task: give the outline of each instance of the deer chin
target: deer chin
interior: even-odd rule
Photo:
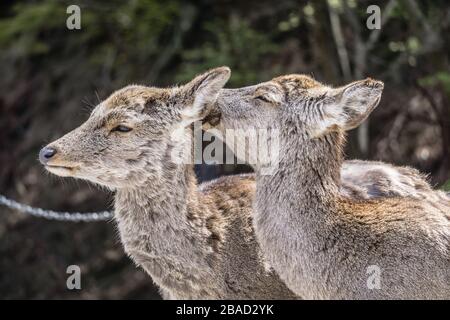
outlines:
[[[53,174],[63,177],[69,177],[74,176],[77,169],[76,167],[63,166],[53,165],[47,165],[46,164],[45,169]]]

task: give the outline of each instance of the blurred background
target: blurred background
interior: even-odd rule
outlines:
[[[323,82],[338,85],[368,76],[385,81],[385,91],[380,105],[362,128],[351,133],[346,157],[381,160],[400,165],[411,165],[428,174],[432,185],[450,190],[450,3],[445,0],[422,1],[416,0],[363,1],[349,0],[310,1],[270,0],[245,1],[229,0],[207,1],[156,0],[110,1],[3,1],[0,6],[0,193],[25,203],[53,210],[93,211],[111,208],[113,195],[83,182],[59,179],[46,173],[36,159],[42,146],[77,126],[87,118],[92,107],[115,90],[131,83],[160,86],[182,83],[208,68],[224,65],[231,67],[233,75],[227,87],[237,87],[261,82],[285,73],[306,73]],[[124,254],[113,222],[79,223],[54,222],[31,217],[0,207],[0,298],[50,299],[143,298],[160,298],[150,278],[137,268]],[[208,180],[218,175],[246,171],[245,167],[199,166],[197,171],[201,181]],[[82,290],[66,290],[66,267],[72,264],[80,265],[82,272]],[[67,7],[73,3],[81,7],[81,30],[67,30]],[[369,30],[366,25],[368,6],[374,4],[381,8],[381,30]]]

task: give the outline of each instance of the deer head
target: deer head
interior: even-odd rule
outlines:
[[[217,97],[220,90],[229,79],[230,71],[226,66],[209,71],[195,78],[184,86],[171,88],[157,88],[133,85],[119,90],[95,107],[87,121],[77,128],[42,149],[39,157],[41,162],[49,172],[62,176],[67,176],[84,179],[114,189],[128,187],[135,187],[149,178],[156,182],[163,177],[173,167],[172,154],[189,139],[191,122],[203,117]]]
[[[230,129],[247,129],[252,128],[283,132],[284,136],[281,140],[285,145],[289,137],[307,142],[319,140],[324,137],[352,129],[361,124],[379,103],[383,87],[383,82],[368,79],[354,82],[339,88],[333,88],[322,84],[304,75],[288,75],[275,78],[270,81],[247,87],[235,89],[223,89],[215,105],[216,120],[220,118],[219,128],[224,132]],[[232,142],[239,141],[237,135]]]

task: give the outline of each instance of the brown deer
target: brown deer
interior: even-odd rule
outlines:
[[[368,79],[334,89],[323,85],[307,76],[292,75],[275,78],[271,81],[244,88],[223,90],[218,99],[215,112],[220,121],[218,126],[221,130],[254,127],[280,132],[279,163],[272,175],[261,175],[261,164],[255,165],[257,188],[254,209],[254,225],[257,238],[268,263],[293,292],[306,299],[403,299],[413,298],[450,299],[450,199],[443,192],[433,191],[415,170],[408,168],[395,168],[386,164],[358,162],[343,164],[342,149],[345,143],[345,131],[357,127],[379,103],[383,87],[381,82]],[[348,183],[363,186],[363,193],[343,190]],[[353,168],[357,168],[355,177],[342,181],[341,173],[347,173]],[[411,188],[405,188],[404,181],[412,182]]]
[[[218,68],[197,77],[184,86],[165,89],[140,86],[128,86],[114,93],[94,109],[88,120],[79,127],[42,149],[40,153],[40,159],[46,169],[54,174],[88,180],[116,191],[115,198],[115,214],[122,243],[128,255],[149,274],[161,290],[162,296],[167,299],[292,299],[296,297],[284,284],[274,272],[265,270],[261,253],[252,229],[251,208],[255,186],[253,178],[238,176],[219,179],[201,189],[197,186],[193,165],[173,161],[174,154],[184,155],[185,150],[190,148],[191,123],[215,100],[220,90],[229,78],[230,72],[228,68]]]
[[[192,131],[190,124],[205,115],[231,73],[228,68],[218,68],[199,76],[184,86],[166,89],[137,86],[130,86],[116,92],[96,107],[87,121],[79,127],[41,150],[40,158],[46,169],[57,175],[85,179],[115,191],[115,214],[122,242],[126,251],[137,264],[142,266],[160,288],[164,298],[193,299],[226,299],[286,299],[297,298],[279,279],[273,271],[264,269],[264,257],[255,238],[252,222],[252,206],[255,189],[254,176],[238,176],[226,177],[198,186],[191,164],[173,162],[173,156],[190,148]],[[368,187],[372,184],[361,175],[356,177],[350,170],[343,174],[343,184],[348,193],[368,192],[351,182],[363,180]],[[344,183],[346,175],[350,178],[348,183]],[[402,186],[410,188],[409,182]]]

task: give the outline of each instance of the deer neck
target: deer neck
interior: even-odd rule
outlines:
[[[156,237],[162,236],[155,231],[162,229],[175,231],[188,230],[190,225],[189,217],[198,205],[197,181],[193,167],[188,158],[173,159],[173,154],[186,154],[191,152],[191,140],[185,138],[172,142],[168,142],[166,150],[158,164],[146,163],[147,174],[139,174],[144,177],[134,185],[117,190],[115,205],[118,220],[131,222],[137,227],[148,230]]]
[[[278,167],[272,175],[257,174],[257,202],[263,208],[276,203],[280,210],[280,214],[292,214],[297,220],[300,216],[308,219],[312,217],[320,218],[333,211],[335,200],[339,195],[340,175],[340,170],[342,163],[342,155],[341,148],[344,137],[340,134],[334,133],[312,140],[307,138],[282,132],[280,159]],[[295,139],[287,138],[295,136]]]
[[[197,184],[192,165],[175,165],[170,171],[165,173],[160,177],[156,179],[152,177],[145,180],[138,186],[134,187],[119,189],[116,193],[116,210],[119,217],[132,219],[140,222],[138,225],[151,227],[155,224],[164,222],[178,224],[186,221],[190,208],[189,203],[191,199],[196,197]],[[141,223],[144,221],[148,223]]]
[[[203,209],[197,189],[197,184],[193,165],[181,164],[174,164],[169,171],[165,172],[160,179],[150,179],[137,188],[120,189],[116,192],[115,207],[115,213],[122,242],[127,253],[152,276],[153,280],[163,288],[172,289],[176,288],[183,292],[192,292],[202,276],[205,280],[210,277],[212,253],[208,231],[203,220],[205,217],[201,214]]]

